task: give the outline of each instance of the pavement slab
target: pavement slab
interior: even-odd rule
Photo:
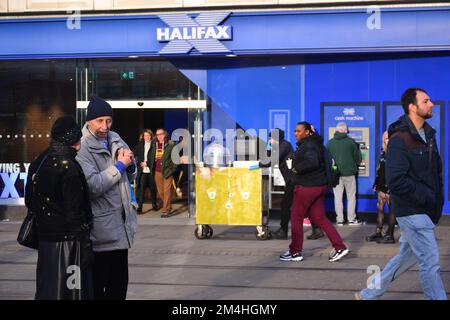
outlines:
[[[127,299],[144,300],[326,300],[352,300],[355,292],[366,286],[366,281],[371,274],[367,271],[369,266],[383,268],[387,261],[398,252],[399,244],[377,244],[364,241],[364,237],[374,231],[374,225],[348,226],[341,227],[337,229],[352,252],[339,262],[329,263],[328,257],[331,247],[327,238],[304,242],[304,262],[282,262],[278,258],[287,248],[291,240],[256,240],[254,226],[213,226],[214,234],[211,239],[199,240],[194,237],[195,220],[183,214],[162,220],[156,212],[139,215],[139,227],[134,247],[129,251],[129,265],[130,279]],[[16,238],[20,221],[0,222],[0,299],[34,299],[37,252],[17,245]],[[384,300],[422,300],[423,296],[416,265],[397,279],[383,297]],[[441,273],[446,289],[450,291],[450,226],[439,226],[436,231],[441,257]],[[276,230],[280,221],[272,220],[269,227]],[[305,226],[305,235],[309,234],[310,228]],[[396,239],[400,233],[396,230]]]

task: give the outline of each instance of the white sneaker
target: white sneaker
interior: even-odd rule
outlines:
[[[355,220],[349,222],[349,225],[352,226],[360,225],[363,223],[359,220],[355,219]]]
[[[350,251],[347,247],[346,249],[338,250],[333,249],[331,252],[329,256],[329,260],[330,262],[334,262],[339,260],[348,254]]]
[[[280,260],[283,261],[296,261],[296,262],[304,260],[301,252],[293,254],[291,254],[289,250],[287,251],[281,255],[280,256]]]

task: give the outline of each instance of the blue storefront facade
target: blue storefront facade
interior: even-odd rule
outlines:
[[[217,128],[225,134],[226,129],[258,130],[279,127],[285,130],[287,139],[295,144],[293,133],[296,122],[305,120],[313,123],[327,141],[338,121],[346,121],[352,135],[360,144],[364,160],[358,180],[358,212],[374,212],[377,208],[372,188],[381,142],[382,131],[401,114],[399,102],[402,92],[409,87],[421,87],[427,90],[435,104],[434,115],[430,122],[438,132],[438,141],[444,166],[445,200],[444,212],[450,214],[449,172],[450,164],[448,153],[450,118],[447,110],[450,100],[450,7],[414,8],[391,8],[339,10],[235,12],[106,16],[81,16],[78,27],[72,28],[67,18],[9,19],[0,20],[0,63],[19,64],[25,61],[99,61],[106,59],[138,57],[142,61],[164,61],[169,63],[198,88],[208,101],[208,109],[204,116],[204,129]],[[17,184],[16,189],[23,189],[19,176],[12,182],[12,172],[3,172],[2,198],[21,197],[21,192],[5,192],[7,186]],[[26,162],[30,160],[10,159],[7,162]],[[331,200],[327,206],[332,211]]]

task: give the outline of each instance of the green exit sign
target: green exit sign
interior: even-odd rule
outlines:
[[[123,71],[125,72],[121,72],[121,79],[124,80],[133,80],[134,78],[134,72],[132,71]]]

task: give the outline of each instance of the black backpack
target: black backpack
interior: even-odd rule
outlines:
[[[327,179],[327,183],[328,187],[332,188],[336,187],[339,183],[340,175],[340,173],[336,165],[336,163],[333,157],[329,151],[325,146],[322,146],[323,150],[323,154],[325,169]]]

